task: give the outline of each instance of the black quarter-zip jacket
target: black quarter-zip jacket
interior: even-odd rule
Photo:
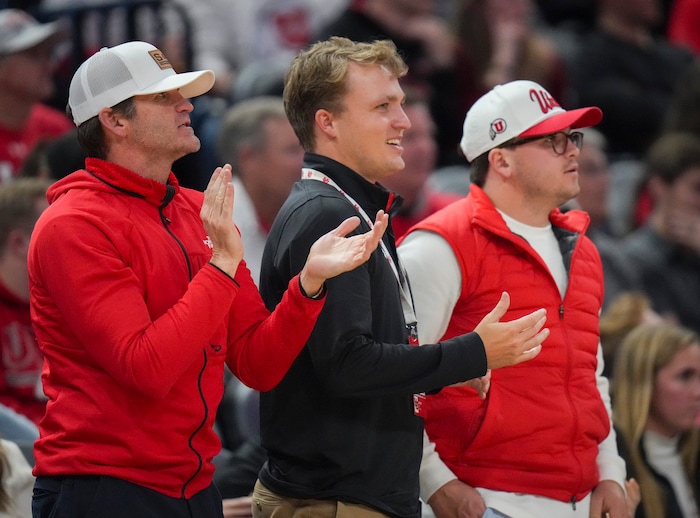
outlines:
[[[288,497],[338,500],[367,505],[391,516],[416,518],[420,516],[418,472],[421,461],[423,422],[413,411],[413,393],[436,391],[443,386],[486,374],[486,357],[481,339],[474,332],[439,344],[413,346],[408,344],[408,333],[401,304],[399,283],[387,259],[378,248],[366,263],[327,282],[328,298],[312,335],[280,385],[261,395],[261,436],[269,457],[260,474],[260,481],[271,491]],[[301,270],[313,242],[351,216],[360,216],[351,203],[334,186],[307,179],[297,182],[272,227],[263,256],[261,275],[261,294],[270,310],[279,302],[290,278]],[[395,213],[401,202],[380,185],[369,182],[354,171],[327,157],[306,153],[304,166],[323,172],[355,200],[373,220],[379,208]],[[394,235],[388,230],[382,238],[393,259],[397,261]],[[355,232],[367,232],[370,228],[363,219]]]

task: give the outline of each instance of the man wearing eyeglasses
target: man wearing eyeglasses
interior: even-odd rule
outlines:
[[[467,113],[460,147],[470,164],[471,186],[469,195],[417,224],[400,244],[399,253],[410,277],[416,307],[420,343],[433,343],[470,330],[506,290],[513,299],[505,319],[515,319],[542,305],[547,308],[552,332],[538,357],[527,363],[490,372],[481,380],[489,389],[484,399],[471,387],[450,387],[426,398],[425,407],[426,443],[421,471],[421,494],[438,518],[450,516],[481,517],[488,507],[515,518],[627,517],[624,492],[625,464],[618,454],[611,425],[607,379],[603,377],[597,320],[603,299],[603,275],[599,253],[585,233],[590,218],[582,211],[559,212],[558,206],[579,194],[577,159],[584,135],[574,129],[595,125],[603,116],[597,107],[565,111],[543,87],[533,82],[519,80],[495,87],[477,101]]]

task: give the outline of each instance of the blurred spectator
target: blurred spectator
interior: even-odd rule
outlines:
[[[260,470],[267,458],[267,453],[260,443],[260,438],[256,435],[245,440],[222,464],[218,464],[214,476],[214,482],[223,499],[224,518],[253,516],[251,507],[252,501],[251,495]]]
[[[617,355],[613,378],[613,418],[617,429],[620,452],[626,457],[628,474],[638,481],[641,491],[641,506],[637,509],[636,518],[669,518],[698,516],[700,485],[700,473],[698,469],[699,442],[697,417],[700,412],[700,338],[690,330],[664,323],[640,326],[631,331],[624,340]]]
[[[0,6],[3,8],[11,8],[27,10],[33,9],[41,4],[43,0],[5,0],[4,2],[0,2]]]
[[[434,174],[437,162],[437,144],[435,138],[436,128],[427,103],[420,95],[407,89],[404,110],[411,123],[411,127],[405,131],[402,140],[404,169],[381,180],[383,186],[401,195],[403,203],[399,211],[392,219],[392,226],[394,234],[397,239],[416,223],[428,215],[461,198],[462,195],[435,191],[427,181]]]
[[[463,114],[480,97],[496,85],[519,79],[529,79],[543,86],[557,99],[565,105],[568,95],[568,80],[565,65],[553,41],[535,25],[536,8],[532,0],[466,0],[458,4],[455,22],[455,30],[459,43],[459,55],[458,71],[460,82],[460,109]],[[460,141],[461,127],[460,132],[453,141]]]
[[[53,72],[53,51],[58,41],[66,36],[59,23],[40,24],[26,12],[14,9],[1,9],[0,14],[0,182],[5,182],[17,176],[25,158],[32,148],[40,139],[55,137],[65,133],[74,127],[71,121],[61,112],[43,104],[54,93]]]
[[[188,49],[184,47],[185,21],[178,13],[178,5],[171,1],[153,2],[142,0],[117,1],[113,0],[43,0],[40,7],[36,12],[37,16],[49,19],[62,18],[70,27],[74,43],[80,43],[82,47],[74,58],[77,60],[64,71],[68,82],[79,65],[82,61],[103,47],[119,44],[131,39],[140,39],[152,43],[165,53],[176,71],[181,72],[192,65],[187,60]],[[66,89],[65,98],[69,94]]]
[[[238,78],[248,67],[252,67],[247,74],[282,78],[278,71],[283,71],[297,52],[311,42],[313,34],[346,6],[348,0],[203,0],[193,1],[179,0],[188,13],[193,24],[194,34],[195,68],[212,69],[216,75],[216,82],[212,93],[230,100],[235,98]],[[242,77],[246,81],[253,81],[251,77]]]
[[[600,321],[600,338],[603,351],[604,365],[603,373],[608,379],[612,379],[615,357],[621,343],[631,330],[642,324],[660,323],[663,319],[651,309],[651,303],[648,297],[641,291],[629,291],[621,293],[612,300],[608,307],[602,311]]]
[[[696,60],[692,64],[679,79],[668,107],[665,114],[663,128],[663,132],[689,132],[700,136],[700,61]]]
[[[260,442],[259,409],[259,394],[246,386],[227,369],[225,377],[226,381],[223,399],[217,410],[215,429],[222,440],[222,450],[214,459],[215,469],[213,481],[222,496],[223,504],[224,518],[252,518],[251,495],[260,470],[268,456]]]
[[[391,37],[410,67],[406,81],[410,83],[415,81],[419,85],[423,86],[425,80],[431,78],[433,73],[452,68],[454,55],[454,38],[450,35],[445,20],[438,14],[436,0],[352,0],[349,6],[334,20],[321,29],[316,35],[315,40],[324,40],[331,36],[344,36],[356,41],[370,41],[384,36]]]
[[[548,25],[581,34],[585,33],[594,27],[597,14],[599,10],[598,0],[536,0],[543,19]],[[669,18],[669,13],[678,2],[682,3],[682,0],[661,0],[662,16],[659,23],[655,25],[655,32],[662,34],[667,24],[666,20]]]
[[[31,322],[30,314],[27,257],[30,238],[37,219],[47,206],[46,191],[52,181],[38,178],[21,178],[0,186],[0,403],[25,416],[37,424],[45,412],[45,397],[38,390],[43,364],[43,357],[37,344]]]
[[[32,465],[35,463],[33,448],[35,442],[39,437],[39,430],[37,425],[24,415],[19,413],[7,406],[0,404],[0,438],[10,441],[18,446],[28,462]]]
[[[581,33],[586,32],[594,27],[597,9],[597,0],[569,0],[565,1],[557,0],[535,0],[542,17],[547,24],[554,27],[559,27]]]
[[[419,90],[426,96],[437,128],[438,164],[462,163],[462,159],[457,156],[455,143],[459,140],[464,113],[455,103],[460,90],[456,80],[455,61],[456,41],[448,24],[439,13],[437,0],[352,0],[349,6],[333,21],[316,33],[315,41],[324,40],[331,36],[342,36],[358,42],[369,42],[379,39],[392,39],[409,68],[408,74],[402,80],[402,86]]]
[[[38,177],[58,180],[75,171],[83,168],[86,156],[77,139],[77,134],[75,129],[59,137],[38,142],[26,158],[20,171],[20,177]]]
[[[588,234],[591,238],[595,234],[601,233],[611,235],[609,226],[608,195],[610,187],[610,176],[609,163],[606,151],[607,143],[603,134],[595,128],[583,128],[584,138],[582,147],[578,159],[580,192],[573,201],[572,205],[588,213],[590,220]]]
[[[561,104],[566,105],[568,81],[565,64],[552,40],[534,24],[536,9],[531,0],[465,0],[457,3],[453,29],[457,39],[456,63],[455,70],[457,86],[453,103],[455,111],[460,117],[448,120],[449,126],[444,125],[439,130],[451,143],[461,140],[463,117],[475,101],[496,85],[509,82],[515,79],[528,79],[543,85]],[[456,146],[452,145],[450,163],[464,163],[457,153]],[[450,91],[441,91],[438,95],[449,95]]]
[[[603,308],[607,307],[619,294],[625,291],[639,288],[639,281],[630,270],[620,249],[620,239],[614,235],[610,223],[610,204],[611,172],[606,150],[607,144],[605,137],[596,128],[583,128],[584,140],[578,159],[579,169],[579,194],[562,208],[565,209],[576,208],[584,211],[589,215],[590,221],[587,233],[598,249],[603,264],[605,292]]]
[[[31,503],[34,480],[31,466],[23,456],[17,445],[9,441],[0,438],[0,518],[32,518]]]
[[[700,0],[673,0],[670,9],[667,31],[667,35],[670,42],[687,47],[693,51],[696,55],[700,55],[700,13]]]
[[[612,213],[611,224],[615,235],[623,237],[646,222],[652,209],[652,201],[645,175],[644,155],[628,157],[611,163],[613,185],[611,191],[610,207]],[[667,107],[664,113],[658,136],[671,132],[692,133],[700,136],[700,60],[694,59],[677,80]]]
[[[664,38],[656,35],[654,29],[663,19],[661,0],[600,0],[596,28],[581,41],[573,63],[572,78],[577,98],[576,103],[582,106],[591,104],[599,106],[606,115],[598,127],[608,139],[609,152],[614,160],[625,156],[642,157],[660,130],[664,115],[679,79],[696,58],[688,49],[669,44]]]
[[[246,264],[250,268],[254,281],[258,283],[263,250],[270,227],[277,213],[289,194],[292,186],[300,178],[304,152],[286,116],[282,98],[265,96],[242,101],[229,108],[222,118],[218,139],[218,155],[222,163],[230,163],[232,167],[235,198],[233,218],[241,232],[246,256]]]
[[[646,158],[647,183],[653,203],[652,211],[646,223],[623,239],[622,246],[630,269],[639,276],[644,292],[649,296],[654,310],[664,316],[672,317],[685,326],[700,331],[700,136],[686,133],[668,133],[658,139],[651,147]]]

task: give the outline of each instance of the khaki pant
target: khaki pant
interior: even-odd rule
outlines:
[[[329,500],[301,499],[283,497],[274,493],[257,481],[254,489],[252,498],[253,502],[252,507],[254,518],[388,518],[388,516],[363,505]]]

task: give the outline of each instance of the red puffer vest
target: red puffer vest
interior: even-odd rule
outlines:
[[[600,258],[592,242],[583,235],[588,225],[588,216],[578,210],[563,214],[558,210],[552,212],[550,219],[560,244],[569,276],[568,288],[563,300],[547,267],[526,240],[510,232],[490,200],[478,186],[472,186],[470,195],[428,218],[413,228],[433,231],[445,238],[454,250],[462,271],[461,293],[444,338],[472,331],[484,315],[494,307],[503,291],[510,292],[511,306],[502,321],[513,320],[542,307],[547,309],[547,327],[552,331],[536,359],[515,366],[494,370],[489,395],[484,401],[469,387],[444,389],[426,401],[426,428],[442,459],[460,479],[473,486],[502,491],[535,494],[563,501],[579,500],[592,490],[599,480],[596,459],[599,444],[609,433],[609,418],[596,385],[598,334],[598,313],[603,299],[603,279]]]

